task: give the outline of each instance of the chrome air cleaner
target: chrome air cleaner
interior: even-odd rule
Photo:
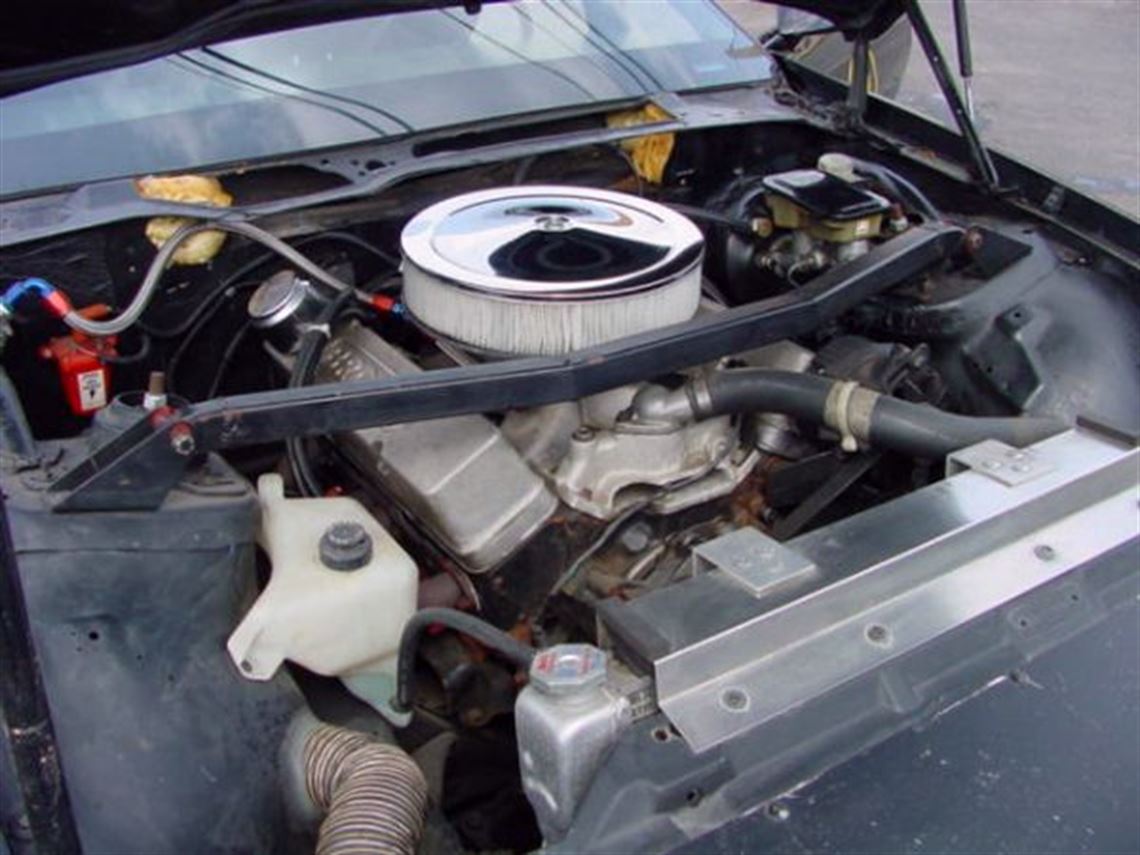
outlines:
[[[440,202],[419,213],[404,228],[401,239],[404,262],[404,300],[413,317],[432,331],[472,349],[503,354],[559,354],[689,319],[696,313],[699,300],[704,238],[691,221],[662,205],[618,192],[561,186],[523,186],[470,193]]]

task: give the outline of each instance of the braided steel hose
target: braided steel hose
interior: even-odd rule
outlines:
[[[326,814],[319,831],[315,855],[363,855],[367,853],[414,853],[423,831],[427,804],[427,783],[420,769],[408,755],[397,747],[377,742],[361,733],[327,725],[318,725],[305,740],[304,755],[305,784],[310,800]]]

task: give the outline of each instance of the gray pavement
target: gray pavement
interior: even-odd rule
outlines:
[[[978,125],[988,145],[1014,155],[1138,217],[1140,211],[1140,0],[970,0],[968,5],[973,47]],[[920,50],[915,46],[897,99],[910,108],[950,124],[950,118]],[[721,0],[721,6],[750,32],[757,33],[771,27],[776,15],[769,5],[748,0]],[[923,0],[923,7],[950,58],[954,49],[950,0]]]

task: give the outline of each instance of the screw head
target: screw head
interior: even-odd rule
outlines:
[[[890,643],[890,632],[886,627],[880,624],[871,624],[865,631],[865,635],[868,641],[876,645],[885,646]]]
[[[722,707],[727,710],[733,712],[743,712],[747,710],[750,704],[750,699],[748,694],[745,690],[738,688],[727,688],[721,692],[719,700]]]
[[[606,654],[595,646],[588,644],[561,644],[540,651],[531,664],[529,676],[533,686],[545,694],[556,695],[570,695],[600,686],[605,679],[607,671]]]
[[[1034,555],[1039,559],[1043,561],[1052,561],[1056,556],[1056,552],[1051,546],[1044,544],[1034,547]]]
[[[331,569],[342,571],[351,571],[363,567],[371,560],[373,549],[372,538],[361,523],[353,521],[336,522],[328,527],[322,535],[319,544],[319,552],[322,563]]]

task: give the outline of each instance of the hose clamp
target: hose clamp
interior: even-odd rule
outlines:
[[[839,433],[841,447],[845,452],[852,453],[859,450],[861,443],[865,443],[869,440],[871,412],[879,396],[876,392],[863,388],[855,381],[842,381],[834,384],[829,391],[825,404],[823,416],[825,424]]]
[[[297,326],[298,332],[303,336],[313,332],[320,333],[325,339],[331,339],[332,335],[331,325],[328,323],[302,323]]]
[[[689,382],[684,385],[694,415],[698,417],[706,416],[713,411],[713,405],[708,377],[705,372],[700,372],[691,378]]]

